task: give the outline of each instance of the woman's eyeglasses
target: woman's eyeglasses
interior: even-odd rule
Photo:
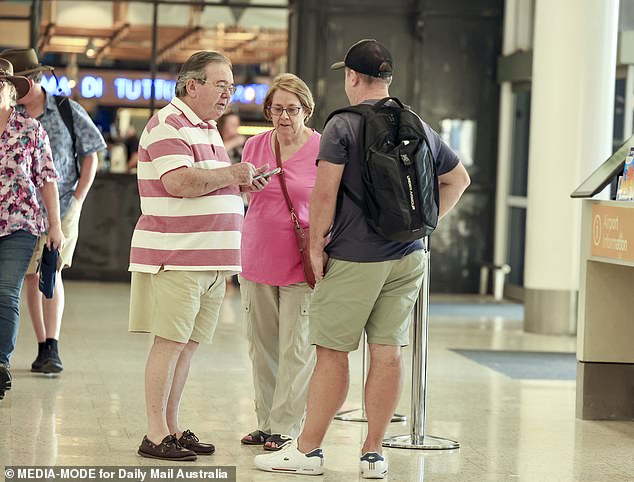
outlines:
[[[303,108],[300,106],[290,106],[285,108],[278,106],[269,106],[268,109],[272,116],[281,116],[285,112],[290,116],[297,116]]]
[[[231,84],[225,81],[218,81],[213,84],[212,84],[217,91],[218,93],[222,93],[227,92],[231,95],[235,94],[236,89],[236,85],[235,84]],[[207,80],[200,80],[201,83],[204,84],[208,82]]]

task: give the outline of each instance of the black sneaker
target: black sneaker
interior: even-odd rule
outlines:
[[[47,374],[53,374],[60,373],[63,369],[62,363],[58,353],[56,350],[48,350],[44,356],[44,360],[41,367],[40,372]]]
[[[180,444],[174,435],[168,435],[163,439],[161,443],[157,445],[152,442],[145,435],[138,449],[138,454],[144,457],[164,460],[177,461],[195,461],[197,457],[196,453],[181,446]]]
[[[12,386],[12,378],[8,364],[0,363],[0,401],[4,398],[5,391],[10,390]]]
[[[46,360],[49,356],[49,350],[44,349],[42,350],[38,350],[38,354],[31,366],[31,372],[39,373],[42,372],[42,368]]]

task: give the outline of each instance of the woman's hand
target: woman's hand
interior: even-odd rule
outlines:
[[[48,215],[48,223],[49,227],[46,244],[49,249],[54,248],[60,249],[64,246],[65,239],[61,229],[61,220],[57,184],[54,180],[53,181],[45,182],[39,190]]]
[[[47,236],[46,246],[50,249],[56,249],[61,250],[65,243],[65,238],[61,229],[59,225],[50,226]]]

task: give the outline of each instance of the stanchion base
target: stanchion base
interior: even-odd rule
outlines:
[[[412,449],[431,450],[446,450],[459,448],[459,442],[434,436],[427,435],[416,437],[409,435],[403,435],[385,438],[382,443],[383,447]]]
[[[367,422],[367,417],[362,409],[351,409],[353,410],[342,411],[337,413],[334,418],[336,420],[350,422]],[[392,418],[390,422],[406,422],[407,418],[406,416],[401,414],[395,413]]]

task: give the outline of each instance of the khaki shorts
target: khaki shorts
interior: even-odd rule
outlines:
[[[131,285],[129,331],[150,333],[175,342],[185,343],[191,340],[201,343],[211,343],[217,325],[220,309],[225,293],[225,278],[223,272],[213,271],[168,271],[162,270],[155,274],[132,272]]]
[[[381,262],[350,262],[331,258],[328,262],[325,277],[316,285],[310,309],[310,340],[312,344],[340,351],[349,352],[357,349],[364,328],[367,334],[368,343],[396,346],[406,346],[409,342],[410,313],[418,297],[424,273],[424,254],[422,250],[418,250],[400,259]]]
[[[78,238],[80,214],[81,214],[81,204],[73,197],[68,209],[61,221],[61,229],[65,238],[65,243],[63,248],[59,254],[57,265],[58,270],[70,267]],[[36,273],[37,265],[41,257],[43,248],[46,243],[47,237],[43,234],[38,240],[27,270],[27,274],[32,274]]]

